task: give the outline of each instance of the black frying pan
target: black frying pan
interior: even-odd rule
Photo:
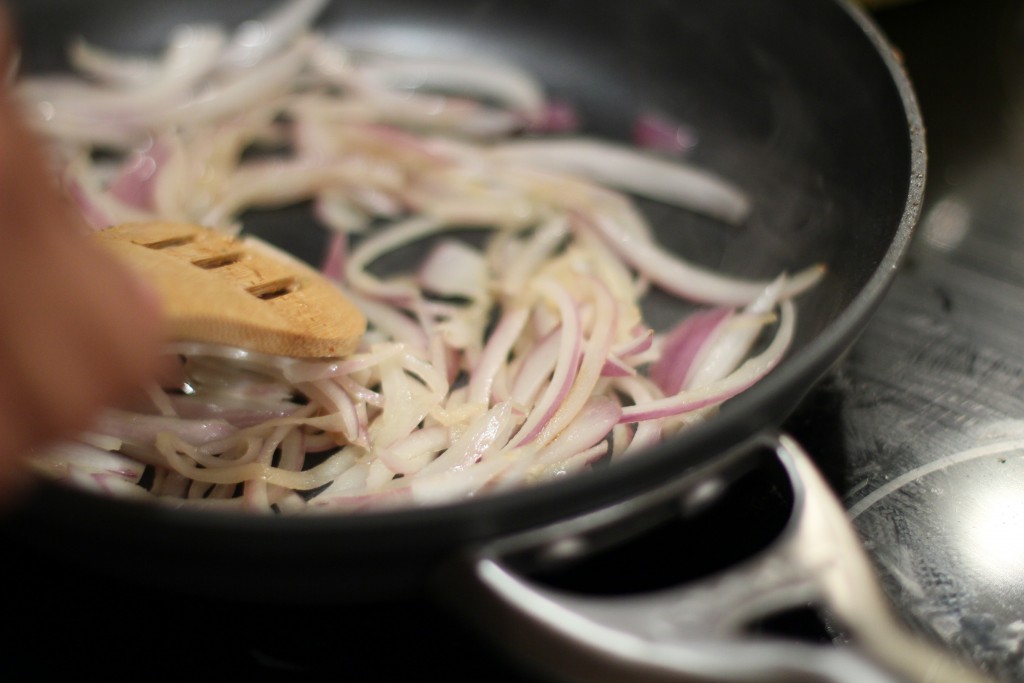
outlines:
[[[847,5],[819,0],[787,0],[783,2],[648,0],[627,3],[559,0],[503,2],[464,0],[426,3],[398,0],[343,0],[331,5],[320,26],[358,45],[446,56],[492,55],[517,62],[540,76],[554,96],[571,102],[580,110],[587,133],[625,140],[639,111],[658,110],[693,126],[700,138],[692,159],[738,184],[752,197],[753,214],[743,226],[730,229],[685,212],[645,204],[662,241],[696,261],[739,275],[767,277],[819,261],[829,265],[826,279],[801,300],[797,339],[787,360],[763,382],[727,404],[716,418],[630,461],[553,484],[448,506],[353,516],[294,518],[252,518],[128,504],[43,484],[11,522],[40,551],[115,574],[128,573],[160,583],[185,575],[203,576],[192,585],[199,591],[292,602],[374,599],[418,592],[447,567],[491,542],[640,499],[655,509],[667,499],[659,491],[696,491],[702,482],[730,480],[760,461],[763,440],[852,343],[885,292],[910,237],[921,201],[925,163],[922,124],[908,83],[881,37],[864,16]],[[27,70],[46,71],[64,68],[64,47],[76,33],[112,49],[158,51],[169,28],[178,22],[211,20],[234,24],[266,8],[268,2],[27,0],[15,4]],[[316,230],[294,231],[304,214],[299,209],[252,217],[248,228],[310,260],[317,261],[325,236]],[[667,325],[683,311],[656,299],[652,305],[653,318]],[[652,516],[637,510],[634,520]]]

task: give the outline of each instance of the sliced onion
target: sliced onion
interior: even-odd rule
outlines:
[[[506,311],[488,340],[480,360],[470,376],[469,385],[469,401],[490,406],[491,393],[495,378],[506,360],[516,340],[525,326],[530,312],[525,308],[513,308]]]
[[[47,103],[49,107],[42,123],[47,126],[54,122],[66,121],[70,125],[80,124],[88,127],[94,122],[112,121],[121,123],[129,137],[140,135],[170,109],[184,102],[200,79],[204,77],[216,63],[224,44],[224,36],[217,27],[192,25],[181,27],[174,32],[155,79],[141,82],[131,89],[114,89],[95,86],[84,81],[39,78],[21,83],[20,93],[30,101]]]
[[[552,378],[540,399],[535,404],[532,411],[512,442],[513,446],[525,445],[538,436],[550,419],[558,410],[571,388],[583,354],[583,333],[579,307],[565,287],[553,281],[543,280],[537,284],[537,288],[554,301],[558,307],[561,318],[561,330],[559,336],[559,350]]]
[[[691,127],[658,113],[649,112],[636,117],[633,128],[633,141],[639,148],[675,155],[684,155],[697,145],[697,134]]]
[[[780,362],[792,339],[795,326],[795,312],[792,302],[786,301],[780,305],[781,313],[779,327],[771,344],[758,355],[745,361],[737,370],[717,382],[660,399],[652,400],[624,408],[620,422],[635,422],[673,416],[719,404],[737,395],[765,376]]]
[[[507,108],[519,113],[528,121],[539,119],[544,110],[544,97],[542,89],[533,77],[521,70],[506,64],[492,63],[476,59],[441,60],[419,57],[412,59],[378,56],[361,64],[361,72],[364,78],[385,87],[395,89],[424,89],[465,94],[478,99],[499,101]]]
[[[110,475],[135,484],[142,478],[145,468],[143,464],[127,456],[80,442],[61,442],[47,449],[47,450],[30,461],[34,467],[52,469],[58,477],[67,476],[70,468],[92,475]]]
[[[696,357],[714,335],[732,316],[732,309],[718,308],[698,312],[689,316],[666,335],[662,343],[661,356],[650,368],[649,375],[665,394],[675,394],[684,387]]]
[[[511,405],[506,402],[495,406],[468,424],[463,432],[455,438],[447,450],[420,471],[422,475],[430,475],[452,471],[464,471],[472,465],[499,451],[507,442],[516,424],[516,417]],[[419,480],[412,485],[419,490]]]
[[[752,281],[726,276],[689,263],[652,242],[636,238],[635,233],[619,229],[613,218],[606,215],[595,215],[587,224],[595,229],[617,252],[627,262],[661,288],[682,298],[703,303],[724,306],[746,305],[757,298],[771,282],[767,281]],[[788,297],[795,296],[814,285],[824,273],[823,266],[815,265],[788,278],[786,291],[782,295]]]
[[[582,353],[577,372],[568,391],[558,405],[554,414],[541,424],[537,440],[539,444],[546,444],[556,437],[576,416],[583,408],[589,398],[594,392],[609,353],[616,325],[615,309],[614,302],[607,288],[599,280],[590,280],[590,293],[593,299],[595,312],[590,334],[583,346]]]
[[[639,115],[637,149],[578,136],[542,140],[536,133],[575,131],[578,121],[570,104],[548,101],[539,85],[516,67],[466,60],[425,60],[353,52],[308,30],[325,0],[286,0],[229,35],[214,26],[181,29],[160,58],[113,54],[82,42],[73,49],[74,62],[91,80],[57,78],[26,81],[19,90],[37,115],[36,126],[53,138],[68,190],[92,225],[151,219],[203,222],[236,236],[246,211],[311,201],[318,220],[332,231],[322,269],[365,313],[369,325],[358,351],[348,358],[304,362],[192,342],[170,344],[167,351],[185,356],[182,395],[151,391],[153,415],[108,412],[88,443],[119,451],[114,457],[93,453],[38,463],[52,475],[116,496],[146,469],[151,497],[212,509],[291,514],[307,510],[365,510],[446,501],[557,479],[606,458],[625,458],[706,417],[778,365],[793,336],[793,299],[823,276],[819,266],[768,282],[718,274],[665,249],[630,194],[680,206],[729,223],[741,223],[749,212],[748,198],[736,186],[677,158],[691,141],[671,115]],[[642,298],[651,290],[718,307],[698,313],[674,331],[657,334],[643,318]],[[483,250],[438,235],[462,228],[487,231]],[[385,258],[397,250],[419,254],[417,265],[395,275]],[[129,472],[114,472],[122,457],[134,464]],[[502,140],[528,130],[530,138]]]
[[[242,68],[251,68],[279,51],[309,29],[313,22],[327,4],[327,0],[289,0],[278,4],[261,16],[243,23],[235,31],[221,58],[222,64],[229,67]]]
[[[130,156],[118,175],[107,188],[110,194],[129,206],[144,210],[152,210],[154,206],[156,178],[171,152],[157,141],[151,146]]]
[[[96,428],[99,432],[117,437],[124,442],[141,445],[153,443],[158,434],[166,432],[173,433],[179,438],[193,445],[199,445],[234,435],[238,430],[226,421],[218,419],[193,420],[161,416],[145,415],[117,410],[109,410],[100,417]]]
[[[606,397],[596,397],[588,400],[574,420],[547,445],[536,454],[534,462],[545,466],[559,463],[588,450],[606,438],[622,415],[622,407],[615,401]]]
[[[72,41],[68,54],[72,66],[78,71],[96,80],[118,86],[138,87],[152,82],[159,77],[160,63],[154,60],[134,55],[119,55],[101,48],[88,42],[81,36]]]
[[[459,297],[469,300],[475,300],[485,297],[488,284],[487,266],[482,256],[478,251],[459,241],[447,239],[438,243],[425,258],[418,272],[418,284],[428,292],[449,297]]]
[[[673,204],[735,224],[742,222],[749,213],[749,203],[745,194],[731,184],[703,170],[699,170],[680,161],[668,161],[657,157],[645,155],[634,149],[592,139],[579,138],[563,141],[528,141],[507,143],[494,149],[494,156],[501,161],[522,163],[542,168],[581,175],[593,181],[653,199]]]

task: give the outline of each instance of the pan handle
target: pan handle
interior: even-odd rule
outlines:
[[[608,529],[623,528],[623,520],[639,514],[634,505],[616,506],[535,532],[497,541],[458,561],[441,585],[458,590],[446,600],[471,618],[484,623],[485,630],[544,672],[566,681],[608,682],[701,681],[817,681],[856,683],[915,681],[934,683],[980,683],[986,679],[910,633],[896,620],[840,503],[801,447],[787,435],[768,435],[729,466],[697,478],[701,482],[671,493],[684,508],[710,489],[725,486],[753,450],[778,459],[793,490],[792,512],[783,530],[770,547],[736,566],[692,583],[640,595],[618,596],[581,595],[541,584],[513,568],[525,553],[547,557],[585,554]],[[837,625],[840,633],[829,644],[751,634],[749,625],[784,612],[811,606]]]

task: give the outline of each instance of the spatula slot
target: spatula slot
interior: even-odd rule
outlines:
[[[196,235],[192,234],[186,234],[172,237],[148,243],[143,243],[142,246],[152,249],[158,250],[181,246],[191,243],[196,239]]]
[[[339,289],[311,266],[252,236],[234,237],[194,224],[162,221],[119,224],[92,234],[98,243],[149,280],[158,293],[168,314],[164,331],[169,339],[202,342],[245,349],[268,355],[301,358],[320,358],[346,356],[356,350],[366,327],[365,316]]]
[[[296,290],[300,287],[297,279],[293,277],[287,277],[270,281],[249,287],[247,291],[260,299],[267,300],[278,298]]]
[[[207,270],[211,270],[227,266],[239,262],[243,257],[243,252],[231,252],[194,260],[190,263],[194,265]]]

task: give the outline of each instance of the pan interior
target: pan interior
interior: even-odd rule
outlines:
[[[645,205],[662,241],[692,260],[731,273],[765,278],[819,261],[828,264],[829,281],[803,301],[798,349],[829,325],[862,289],[889,248],[906,201],[911,166],[906,114],[885,63],[848,14],[833,3],[747,3],[740,1],[611,3],[453,0],[430,4],[349,0],[328,5],[319,27],[352,47],[426,57],[490,57],[519,63],[540,77],[554,100],[565,100],[578,110],[586,133],[628,142],[638,115],[661,114],[686,125],[697,134],[691,160],[739,185],[753,199],[753,215],[738,228],[660,205]],[[65,50],[76,35],[113,50],[159,52],[170,29],[183,21],[235,24],[273,4],[263,1],[240,5],[183,0],[177,3],[104,1],[87,3],[46,0],[14,4],[22,26],[23,62],[28,71],[52,71],[66,68]],[[273,229],[283,222],[272,215],[253,226],[304,257],[317,261],[316,229]],[[678,316],[671,310],[659,316],[667,322]]]
[[[319,27],[354,47],[413,55],[472,58],[481,55],[517,62],[542,78],[553,98],[573,103],[588,134],[629,141],[636,117],[653,112],[683,123],[697,133],[691,161],[736,183],[752,198],[753,213],[745,224],[731,228],[681,210],[643,204],[662,242],[691,260],[728,273],[764,278],[819,262],[828,265],[827,277],[801,301],[797,335],[791,355],[772,377],[710,423],[624,465],[549,486],[433,510],[390,513],[353,518],[275,519],[210,519],[208,515],[133,508],[130,516],[121,513],[124,505],[51,490],[40,501],[48,511],[27,513],[66,525],[75,507],[84,505],[118,529],[120,537],[146,536],[154,525],[175,529],[163,542],[231,534],[233,553],[246,544],[263,547],[268,533],[280,534],[281,551],[311,553],[307,540],[328,533],[349,533],[352,547],[371,553],[404,541],[409,548],[434,547],[529,526],[623,498],[706,461],[785,414],[852,340],[884,288],[885,271],[892,270],[907,229],[908,193],[913,194],[914,150],[908,130],[908,103],[872,37],[844,5],[818,0],[749,3],[745,0],[609,2],[448,0],[435,3],[371,0],[348,0],[329,5]],[[24,67],[39,72],[66,69],[65,46],[77,35],[113,50],[158,52],[170,27],[185,21],[216,21],[232,26],[268,7],[271,2],[215,3],[196,0],[115,2],[31,1],[12,3],[21,31]],[[295,229],[305,219],[298,209],[255,217],[249,228],[310,261],[317,261],[324,237],[316,228]],[[682,308],[654,296],[649,314],[662,327],[679,318]],[[385,529],[400,530],[398,540],[370,540]],[[430,525],[429,540],[416,536]]]

